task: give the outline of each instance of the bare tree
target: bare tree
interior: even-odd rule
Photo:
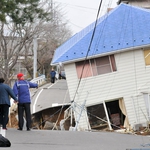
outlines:
[[[10,83],[11,79],[13,78],[16,67],[17,61],[21,58],[23,57],[25,61],[22,61],[22,63],[27,70],[30,76],[32,77],[33,71],[33,38],[35,34],[38,40],[39,38],[38,43],[39,47],[38,48],[38,69],[41,73],[43,69],[47,72],[48,72],[49,67],[54,51],[57,47],[71,36],[71,33],[69,29],[67,29],[67,24],[63,22],[60,18],[61,15],[57,12],[56,8],[52,8],[52,4],[47,2],[48,3],[41,3],[41,7],[45,7],[44,8],[49,16],[48,22],[46,18],[39,18],[36,13],[34,16],[34,22],[26,21],[26,23],[24,24],[17,24],[12,22],[8,24],[5,24],[1,22],[0,27],[0,75],[4,77],[7,83]],[[57,18],[56,16],[57,13]]]
[[[65,18],[58,12],[57,13],[57,17],[54,18],[52,22],[45,24],[39,26],[40,30],[41,28],[41,33],[39,35],[40,38],[38,42],[39,47],[38,50],[38,71],[42,73],[43,73],[43,70],[45,70],[45,73],[48,77],[49,73],[50,69],[51,71],[50,64],[53,57],[54,51],[54,50],[67,40],[67,39],[71,37],[71,32],[68,27],[66,22],[63,20],[61,20],[61,18]]]
[[[19,57],[23,56],[25,53],[25,45],[27,45],[29,41],[30,38],[27,35],[23,30],[23,29],[16,28],[16,26],[14,24],[8,25],[7,26],[2,23],[0,27],[0,56],[1,54],[0,68],[1,76],[3,76],[8,84],[11,79],[13,74],[12,72],[13,68],[15,65]]]
[[[36,31],[35,28],[34,26],[33,28],[34,21],[33,23],[30,19],[26,19],[26,22],[20,20],[20,22],[16,21],[12,22],[12,18],[11,18],[9,23],[5,21],[0,23],[0,53],[1,57],[0,64],[0,69],[1,77],[2,75],[5,79],[6,83],[8,83],[9,85],[11,78],[12,80],[14,67],[16,65],[18,58],[19,60],[22,56],[29,55],[30,55],[32,50],[31,46],[27,51],[27,48],[30,44]],[[38,17],[40,13],[36,13],[31,15],[33,17],[34,15],[34,19],[39,20],[43,20],[43,22],[47,22],[47,18]],[[51,17],[52,18],[50,11],[52,10],[49,10],[49,14],[47,10],[47,14],[49,15],[49,21]],[[44,3],[40,5],[43,6]],[[43,9],[38,9],[41,10]]]

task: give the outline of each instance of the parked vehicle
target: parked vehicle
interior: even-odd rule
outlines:
[[[59,79],[66,79],[66,76],[65,71],[61,71],[59,75]]]

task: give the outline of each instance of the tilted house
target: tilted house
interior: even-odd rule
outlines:
[[[109,126],[109,129],[114,129],[119,128],[122,126],[135,129],[141,125],[146,126],[150,119],[150,45],[150,11],[142,8],[135,7],[125,4],[121,4],[104,16],[98,19],[94,33],[95,22],[90,25],[75,35],[58,48],[56,50],[51,64],[56,65],[63,64],[65,69],[67,82],[69,90],[70,97],[73,102],[73,109],[76,122],[75,129],[84,130],[95,129],[103,125],[107,122]]]

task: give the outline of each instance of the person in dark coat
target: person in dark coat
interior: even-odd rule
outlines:
[[[51,79],[51,83],[55,83],[55,77],[56,73],[53,68],[50,73]]]
[[[13,91],[7,84],[4,84],[5,79],[4,81],[4,79],[0,77],[0,124],[1,124],[3,129],[7,129],[6,126],[9,120],[8,114],[9,114],[10,101],[10,97],[14,99],[16,103],[18,100]]]
[[[19,120],[18,126],[19,126],[18,130],[23,130],[24,118],[24,111],[27,124],[26,122],[27,131],[30,131],[31,125],[31,116],[30,103],[31,105],[30,93],[29,88],[38,88],[38,84],[30,82],[26,80],[24,80],[24,75],[22,73],[18,73],[20,74],[17,74],[18,81],[15,82],[13,88],[13,90],[15,94],[18,98],[18,122]]]

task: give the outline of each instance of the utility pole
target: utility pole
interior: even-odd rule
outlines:
[[[36,78],[37,72],[37,39],[36,35],[34,35],[33,42],[34,58],[33,69],[33,79]]]

